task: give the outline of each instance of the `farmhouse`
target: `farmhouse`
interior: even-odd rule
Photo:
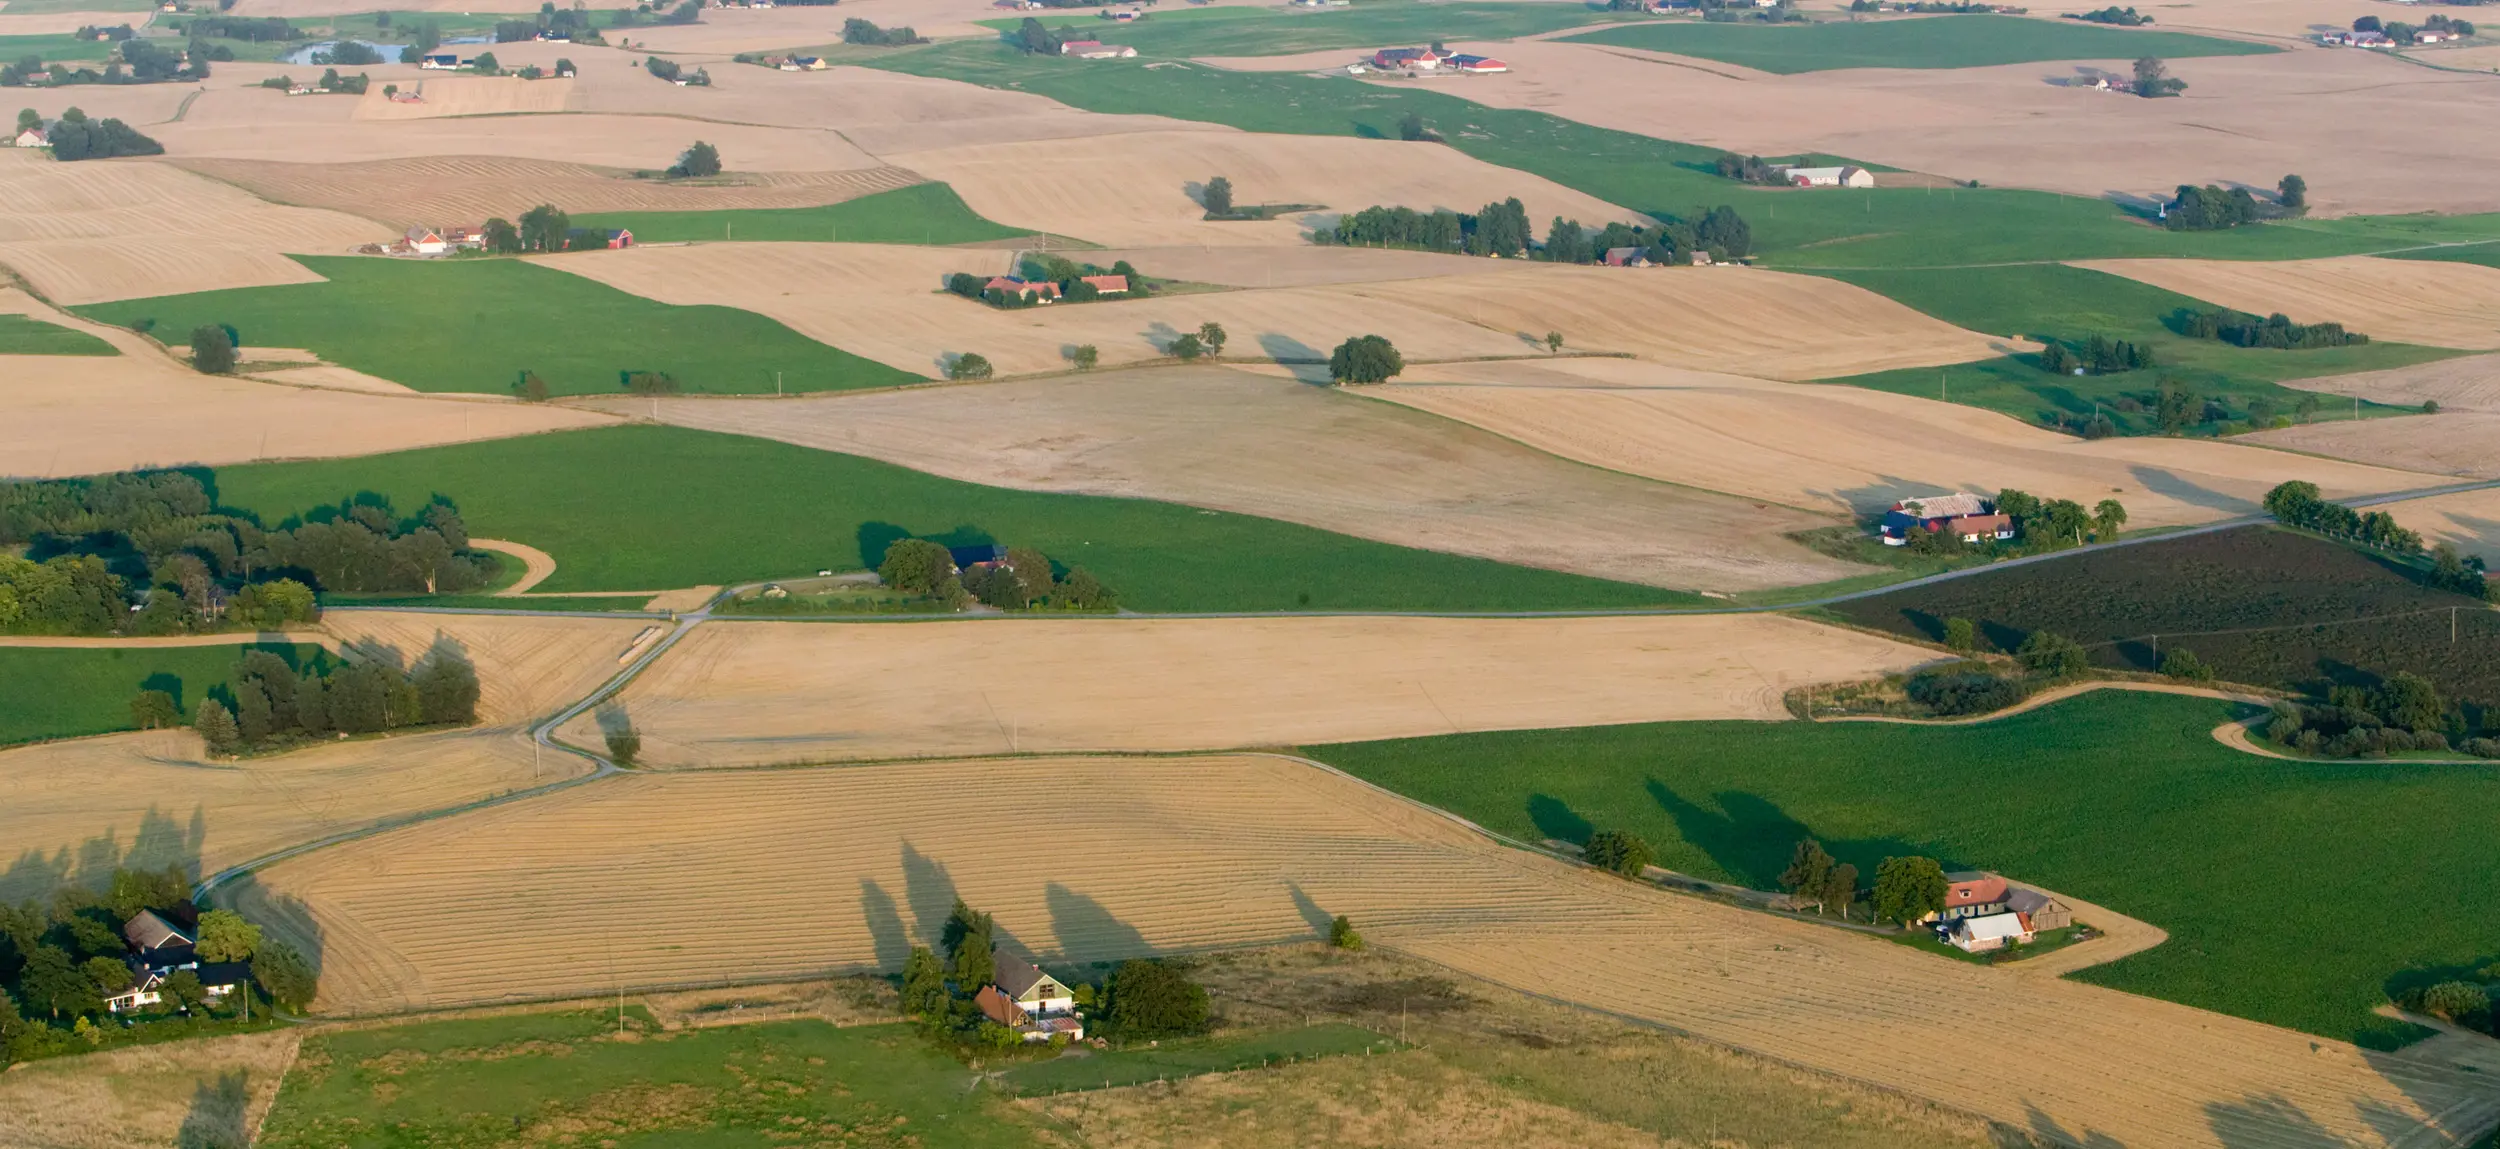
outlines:
[[[1475,74],[1490,74],[1505,73],[1509,71],[1509,67],[1505,62],[1489,57],[1461,54],[1448,57],[1449,65],[1462,73]]]
[[[2004,913],[2010,888],[2005,879],[1996,874],[1976,871],[1947,873],[1948,886],[1944,908],[1936,915],[1942,920],[1948,921]]]
[[[441,230],[440,235],[446,244],[455,248],[473,248],[482,247],[484,243],[482,227],[463,225],[456,225]]]
[[[1986,952],[2004,948],[2010,944],[2023,944],[2031,942],[2035,935],[2025,922],[2022,915],[2014,913],[1999,913],[1956,920],[1946,937],[1949,943],[1968,952]]]
[[[125,923],[122,933],[132,952],[125,959],[132,972],[131,987],[104,999],[108,1011],[117,1013],[163,1002],[163,985],[175,972],[190,970],[199,978],[208,999],[222,998],[251,977],[247,962],[200,963],[193,950],[195,933],[166,915],[144,909]]]
[[[1127,277],[1123,275],[1096,275],[1081,277],[1080,281],[1094,288],[1098,293],[1103,295],[1126,294],[1130,289]]]
[[[1646,248],[1635,246],[1608,249],[1603,256],[1603,265],[1617,267],[1646,267],[1651,265],[1651,261],[1646,257]]]
[[[48,132],[39,127],[32,127],[19,132],[13,139],[13,146],[23,148],[39,148],[49,146]]]
[[[456,53],[437,53],[425,55],[420,62],[419,67],[424,70],[457,70],[461,63]]]
[[[1920,497],[1897,502],[1886,514],[1878,530],[1887,546],[1906,545],[1913,529],[1952,535],[1967,543],[2013,539],[2015,532],[2011,517],[1997,513],[1993,502],[1977,494],[1964,492]]]
[[[1072,1041],[1084,1037],[1082,1018],[1076,1013],[1073,991],[1024,958],[1011,953],[999,953],[995,959],[997,974],[995,984],[981,988],[974,1001],[986,1017],[1016,1032],[1026,1042],[1042,1042],[1064,1033]]]
[[[1384,70],[1409,69],[1421,71],[1434,70],[1450,58],[1429,48],[1391,48],[1376,51],[1371,62],[1377,68]]]
[[[1876,185],[1872,174],[1863,168],[1851,166],[1836,167],[1789,167],[1780,169],[1782,174],[1794,187],[1834,187],[1871,188]]]
[[[984,292],[995,290],[1013,296],[1020,296],[1026,293],[1033,293],[1039,302],[1045,303],[1055,301],[1059,296],[1059,288],[1056,283],[1048,281],[1027,281],[1013,276],[996,276],[984,283]]]
[[[402,240],[410,252],[421,255],[441,255],[449,248],[445,239],[432,229],[420,225],[409,227]]]

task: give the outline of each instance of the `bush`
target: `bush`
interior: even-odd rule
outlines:
[[[196,327],[191,335],[192,363],[196,371],[206,374],[230,374],[237,368],[238,356],[232,336],[224,327],[212,324]]]
[[[1211,1012],[1207,991],[1166,962],[1140,959],[1123,962],[1108,982],[1109,1016],[1114,1032],[1124,1039],[1153,1038],[1194,1034],[1205,1030]]]
[[[2421,1011],[2452,1022],[2459,1022],[2471,1015],[2489,1012],[2491,1002],[2489,993],[2481,986],[2468,982],[2450,981],[2432,985],[2422,992],[2420,1006]]]
[[[1963,667],[1922,672],[1911,677],[1905,684],[1905,692],[1911,701],[1921,704],[1940,717],[1988,713],[2014,705],[2023,699],[2025,692],[2021,684],[1998,675],[1981,664],[1967,664]]]
[[[2016,651],[2016,658],[2028,669],[2036,674],[2055,679],[2067,679],[2081,676],[2089,670],[2089,653],[2075,640],[2043,630],[2033,632]]]
[[[1655,859],[1655,852],[1646,841],[1637,835],[1625,830],[1606,830],[1592,834],[1583,847],[1583,858],[1590,864],[1628,878],[1639,879],[1645,870]]]
[[[1364,948],[1363,940],[1354,928],[1348,916],[1339,914],[1332,920],[1329,930],[1329,943],[1339,949],[1358,951]]]
[[[983,355],[967,352],[958,355],[948,363],[945,370],[948,378],[954,380],[978,380],[991,378],[995,372],[992,364]]]
[[[1348,339],[1333,351],[1329,365],[1331,379],[1340,384],[1367,384],[1383,382],[1403,372],[1403,358],[1389,341],[1379,335],[1364,335]]]
[[[2202,661],[2193,651],[2178,649],[2164,656],[2158,672],[2167,677],[2189,682],[2205,683],[2213,681],[2216,676],[2214,670]]]

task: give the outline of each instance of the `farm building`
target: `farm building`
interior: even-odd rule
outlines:
[[[1461,73],[1476,74],[1490,74],[1505,73],[1510,70],[1506,62],[1493,58],[1481,56],[1460,54],[1448,57],[1447,64]]]
[[[37,148],[49,146],[48,133],[39,126],[18,132],[13,139],[13,146],[23,148]]]
[[[2438,30],[2426,30],[2415,33],[2413,40],[2415,44],[2433,44],[2446,42],[2462,38],[2453,32]]]
[[[2033,940],[2034,934],[2019,913],[1999,913],[1957,920],[1946,936],[1949,943],[1968,952],[1986,952],[2004,948],[2011,944],[2024,944]]]
[[[247,962],[201,963],[193,950],[196,938],[187,921],[179,924],[167,915],[143,909],[125,923],[122,932],[130,951],[124,959],[132,974],[130,987],[105,999],[107,1010],[117,1013],[163,1002],[162,984],[178,971],[188,970],[196,974],[210,1000],[224,997],[237,986],[247,983],[251,975]]]
[[[462,65],[456,53],[436,53],[424,55],[419,65],[423,70],[456,70]]]
[[[1091,286],[1101,295],[1126,294],[1130,289],[1127,277],[1123,275],[1097,275],[1081,277],[1081,282]]]
[[[1852,166],[1836,167],[1790,167],[1781,169],[1782,174],[1794,187],[1836,187],[1871,188],[1876,185],[1872,174],[1865,169]]]
[[[1136,49],[1129,46],[1106,44],[1098,40],[1064,41],[1060,48],[1063,55],[1086,59],[1129,58],[1137,55]]]
[[[791,56],[784,58],[768,58],[767,62],[783,71],[808,71],[825,70],[829,66],[822,57],[810,56]]]
[[[1645,248],[1636,246],[1607,249],[1602,258],[1604,265],[1618,267],[1646,267],[1651,265],[1651,261],[1647,258]]]
[[[1003,952],[996,957],[996,983],[982,988],[974,999],[984,1015],[1015,1032],[1026,1042],[1047,1041],[1063,1033],[1072,1041],[1084,1037],[1083,1021],[1076,1012],[1073,991],[1022,957]]]
[[[628,248],[632,247],[635,239],[629,229],[605,229],[604,234],[607,248],[613,250]]]
[[[2072,908],[2054,896],[2035,890],[2016,887],[2009,891],[2006,906],[2009,911],[2024,916],[2033,931],[2044,931],[2066,928],[2074,924]]]
[[[2013,539],[2014,527],[2011,517],[1997,513],[1993,502],[1977,494],[1963,492],[1944,495],[1927,496],[1899,501],[1886,514],[1878,530],[1887,546],[1906,545],[1912,530],[1949,534],[1966,543]]]
[[[1996,874],[1977,871],[1947,873],[1948,886],[1944,908],[1936,915],[1942,920],[1948,921],[2002,913],[2005,909],[2010,887],[2004,878]]]
[[[1047,281],[1028,281],[1012,276],[997,276],[984,283],[983,291],[997,290],[1012,295],[1035,294],[1039,302],[1051,302],[1056,300],[1060,293],[1058,284]]]
[[[576,66],[570,60],[560,60],[554,70],[554,75],[558,78],[573,78],[577,72]]]
[[[472,248],[484,246],[484,238],[482,227],[465,225],[456,225],[441,230],[440,235],[446,244],[455,248]]]
[[[1436,69],[1450,57],[1427,48],[1391,48],[1376,51],[1372,59],[1372,65],[1383,70],[1411,69],[1420,71]]]
[[[445,239],[433,229],[421,225],[408,228],[402,241],[410,252],[421,255],[441,255],[449,248]]]

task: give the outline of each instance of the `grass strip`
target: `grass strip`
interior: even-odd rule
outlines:
[[[932,181],[824,206],[803,208],[700,211],[656,211],[595,213],[573,217],[573,225],[598,229],[619,228],[631,230],[638,242],[751,241],[783,241],[945,245],[981,242],[1033,235],[1031,231],[1001,225],[977,215],[948,185]]]
[[[1345,1023],[1329,1023],[1288,1030],[1161,1043],[1153,1047],[1135,1047],[1019,1065],[1000,1074],[999,1083],[1013,1094],[1028,1096],[1127,1086],[1331,1056],[1359,1055],[1376,1050],[1386,1053],[1402,1048],[1397,1042],[1374,1031]]]

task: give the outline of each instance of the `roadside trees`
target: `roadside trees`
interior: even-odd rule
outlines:
[[[1887,857],[1879,864],[1873,892],[1874,911],[1878,920],[1890,920],[1908,926],[1943,908],[1949,884],[1937,860],[1929,857]]]
[[[1590,864],[1636,881],[1655,858],[1655,852],[1644,839],[1628,831],[1616,829],[1599,831],[1591,835],[1583,847],[1583,858]]]

